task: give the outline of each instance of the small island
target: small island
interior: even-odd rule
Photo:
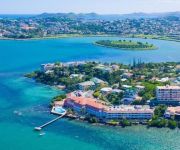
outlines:
[[[158,48],[155,45],[151,44],[150,45],[147,41],[146,43],[131,41],[130,39],[129,41],[125,40],[115,40],[117,41],[113,40],[115,41],[109,40],[98,40],[100,41],[96,41],[95,44],[98,45],[108,47],[116,48],[120,49],[133,50],[154,50]]]

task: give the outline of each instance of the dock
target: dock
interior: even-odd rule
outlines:
[[[59,116],[56,118],[40,126],[34,128],[35,130],[40,131],[41,130],[45,127],[54,122],[58,120],[64,116],[65,116],[66,113],[62,114],[61,116]]]

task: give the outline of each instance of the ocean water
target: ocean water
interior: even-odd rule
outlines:
[[[152,128],[148,129],[143,126],[137,126],[125,128],[117,127],[95,126],[89,124],[76,121],[72,121],[65,119],[60,120],[50,125],[43,129],[45,136],[40,136],[39,133],[34,131],[34,127],[42,124],[56,117],[56,116],[49,114],[49,103],[51,98],[62,92],[62,91],[43,85],[35,83],[34,81],[24,78],[23,74],[39,68],[40,63],[59,61],[66,61],[89,60],[114,62],[131,63],[134,58],[149,62],[176,61],[180,61],[180,43],[155,40],[148,40],[149,43],[153,43],[159,47],[159,50],[151,51],[127,51],[101,47],[91,44],[98,39],[106,39],[108,38],[73,38],[49,40],[13,41],[0,41],[0,113],[0,150],[55,150],[59,149],[66,150],[78,150],[76,149],[88,150],[152,150],[156,149],[161,150],[180,150],[180,130],[160,129]],[[111,39],[118,39],[120,38],[114,37]]]

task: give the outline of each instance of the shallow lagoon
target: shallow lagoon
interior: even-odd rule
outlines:
[[[95,46],[91,43],[99,39],[106,39],[108,38],[73,38],[49,40],[16,41],[0,41],[0,94],[0,107],[1,111],[0,120],[0,134],[1,138],[0,143],[0,149],[15,150],[30,150],[34,149],[43,150],[55,150],[60,149],[73,150],[78,149],[87,150],[91,149],[96,150],[128,150],[126,149],[134,150],[145,149],[152,150],[156,149],[161,150],[167,149],[178,150],[180,149],[180,130],[158,129],[154,128],[148,129],[142,126],[137,126],[125,128],[117,127],[94,126],[84,123],[74,121],[70,121],[65,119],[58,121],[44,129],[45,135],[40,137],[38,133],[33,131],[34,127],[43,123],[55,117],[55,116],[49,114],[49,110],[48,105],[51,98],[61,92],[55,89],[39,84],[34,83],[32,80],[25,79],[23,76],[24,73],[38,68],[41,63],[57,61],[97,60],[98,61],[113,61],[127,63],[131,63],[134,58],[149,62],[176,61],[180,61],[180,43],[166,41],[152,40],[148,40],[149,43],[153,43],[159,47],[159,50],[147,51],[130,51],[120,50]],[[113,37],[113,39],[119,39],[114,37]]]
[[[11,40],[13,41],[0,40],[0,49],[1,53],[0,58],[0,67],[1,65],[0,71],[17,71],[28,70],[31,68],[35,68],[39,67],[39,64],[48,62],[59,61],[66,61],[89,60],[107,61],[111,62],[114,61],[118,62],[127,63],[132,63],[133,59],[140,59],[146,62],[152,62],[175,61],[180,61],[180,42],[167,41],[147,39],[130,39],[133,40],[151,43],[155,45],[160,48],[157,50],[141,51],[119,50],[120,49],[107,48],[95,45],[92,43],[101,39],[111,39],[116,40],[121,38],[113,37],[110,38],[106,37],[89,37],[85,38],[77,38],[51,39],[41,40],[19,41]]]

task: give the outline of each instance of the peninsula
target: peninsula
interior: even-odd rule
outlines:
[[[148,63],[146,64],[140,61],[136,62],[135,59],[133,65],[126,65],[115,63],[107,64],[109,63],[87,62],[74,62],[60,63],[60,62],[44,64],[41,65],[41,70],[36,71],[26,75],[26,77],[32,78],[37,82],[56,87],[66,92],[66,94],[62,94],[54,97],[50,103],[52,109],[51,113],[61,115],[65,112],[67,117],[84,120],[93,123],[101,123],[111,125],[115,125],[128,126],[132,124],[145,124],[149,127],[168,127],[172,129],[179,127],[180,129],[180,94],[179,63],[172,62],[164,63]]]
[[[146,43],[131,41],[130,39],[129,41],[125,40],[118,40],[114,41],[110,40],[98,40],[100,41],[96,41],[95,44],[102,46],[116,48],[120,49],[133,50],[154,50],[158,48],[155,45],[147,43],[146,41]]]

